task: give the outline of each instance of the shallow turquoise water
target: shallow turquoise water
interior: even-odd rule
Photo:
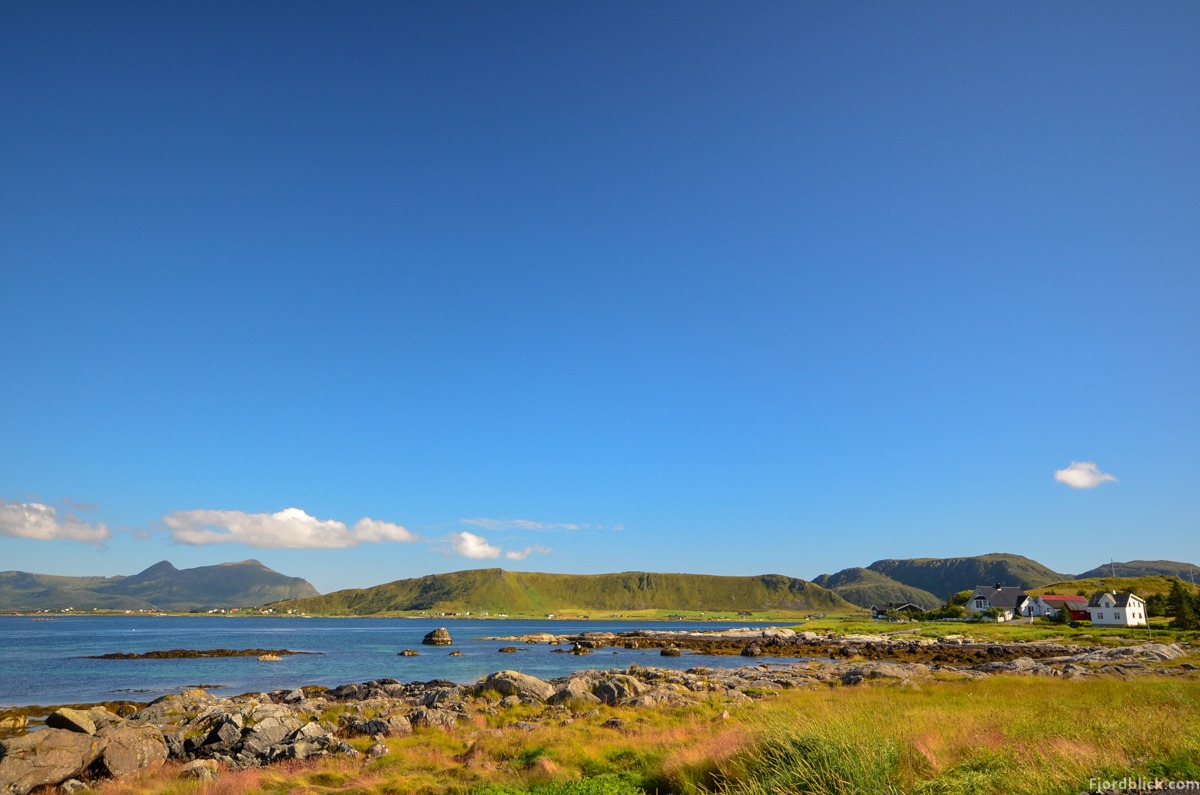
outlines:
[[[557,653],[548,644],[531,644],[514,654],[498,654],[499,647],[513,644],[479,638],[545,632],[568,634],[589,631],[619,632],[642,628],[711,630],[746,625],[714,622],[670,622],[540,621],[445,619],[342,619],[243,617],[64,616],[50,622],[12,616],[0,618],[0,706],[75,703],[115,699],[145,700],[201,684],[220,694],[229,695],[314,684],[329,686],[384,677],[407,681],[441,678],[469,684],[496,670],[511,669],[548,679],[577,670],[623,668],[636,664],[684,669],[696,666],[733,667],[746,664],[745,658],[684,654],[679,658],[662,657],[657,650],[602,649],[582,657]],[[154,660],[90,660],[83,656],[119,652],[142,652],[178,648],[268,648],[321,653],[286,657],[270,664],[252,657]],[[448,657],[451,648],[420,646],[423,636],[437,626],[447,626],[462,657]],[[396,654],[407,647],[420,651],[420,657],[400,657]],[[792,663],[795,659],[771,658],[768,664]]]

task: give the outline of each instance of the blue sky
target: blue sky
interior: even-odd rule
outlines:
[[[275,3],[11,2],[0,7],[0,141],[0,568],[66,574],[131,574],[165,557],[181,568],[252,557],[327,590],[479,566],[582,573],[631,570],[811,576],[883,558],[1018,552],[1070,573],[1113,559],[1200,560],[1200,373],[1200,145],[1200,7],[1193,3]]]

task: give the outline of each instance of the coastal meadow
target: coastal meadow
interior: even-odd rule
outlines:
[[[334,759],[222,772],[214,783],[182,780],[175,765],[134,778],[97,783],[100,795],[234,795],[242,792],[449,795],[694,793],[744,795],[786,792],[827,793],[878,793],[1043,795],[1084,792],[1092,779],[1200,780],[1200,682],[1194,677],[1099,678],[1086,680],[997,676],[981,679],[861,686],[835,686],[777,691],[736,707],[715,699],[697,706],[646,708],[576,706],[570,718],[549,726],[535,723],[541,705],[520,705],[477,716],[451,732],[425,728],[408,737],[386,740],[388,753],[373,761]],[[354,741],[364,751],[371,739]]]

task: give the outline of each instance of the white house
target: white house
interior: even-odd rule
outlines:
[[[1112,626],[1133,627],[1146,625],[1146,614],[1145,601],[1140,597],[1131,593],[1100,592],[1092,596],[1088,603],[1088,610],[1091,616],[1092,624],[1096,626]]]
[[[1027,615],[1032,600],[1017,586],[1004,586],[997,584],[993,586],[977,586],[964,606],[967,618],[976,618],[991,608],[997,608],[1000,612],[999,620],[1004,621]]]

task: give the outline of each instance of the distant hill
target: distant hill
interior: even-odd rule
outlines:
[[[1100,591],[1132,592],[1144,598],[1156,594],[1168,594],[1172,586],[1179,578],[1162,575],[1146,575],[1134,577],[1102,577],[1068,580],[1029,590],[1030,595],[1039,595],[1049,593],[1059,595],[1075,595],[1090,596]],[[1200,591],[1200,585],[1193,586],[1186,580],[1182,580],[1184,587],[1192,593]]]
[[[814,579],[814,583],[831,590],[851,603],[865,608],[890,602],[911,603],[926,609],[932,609],[943,603],[944,599],[924,590],[907,585],[871,569],[856,567],[842,570],[832,575],[824,574]]]
[[[780,575],[749,576],[745,577],[634,572],[616,574],[582,575],[512,572],[499,569],[480,569],[401,580],[369,588],[344,590],[318,597],[290,600],[275,606],[314,614],[337,615],[369,615],[399,611],[523,613],[558,613],[571,610],[588,611],[626,611],[650,609],[701,611],[754,611],[777,610],[826,612],[856,608],[829,590],[805,581]]]
[[[1163,560],[1155,561],[1146,561],[1136,560],[1127,562],[1106,563],[1084,573],[1077,575],[1077,579],[1100,578],[1117,576],[1125,578],[1132,577],[1159,576],[1177,577],[1187,582],[1192,578],[1200,581],[1200,567],[1190,563]]]
[[[871,564],[868,568],[904,584],[937,595],[941,601],[951,594],[978,586],[999,584],[1033,588],[1069,579],[1069,575],[1060,574],[1030,559],[1014,554],[996,553],[972,557],[946,558],[925,558],[898,560],[881,560]]]
[[[281,600],[319,595],[316,589],[303,578],[285,576],[268,568],[255,560],[180,570],[165,560],[137,574],[126,577],[72,577],[12,571],[0,572],[0,610],[25,610],[74,608],[80,610],[95,608],[120,610],[155,609],[174,611],[228,607],[255,606]]]

